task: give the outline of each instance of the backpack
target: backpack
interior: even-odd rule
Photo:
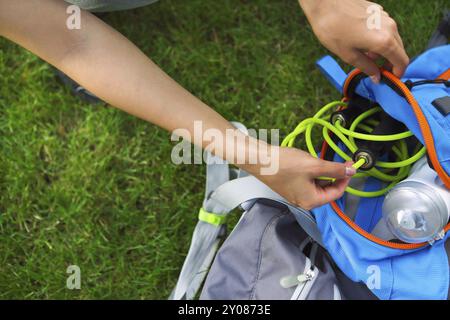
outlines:
[[[207,177],[205,198],[187,257],[184,263],[176,286],[171,295],[170,299],[195,299],[204,281],[200,299],[290,299],[294,300],[317,299],[337,300],[346,299],[449,299],[450,250],[449,233],[431,243],[407,244],[394,239],[381,218],[381,206],[385,196],[361,199],[347,194],[338,200],[310,211],[292,205],[253,176],[229,167],[227,163],[209,154],[207,158]],[[323,58],[316,63],[329,80],[348,100],[361,99],[379,104],[389,116],[404,124],[427,149],[428,162],[437,173],[446,187],[450,190],[450,106],[439,111],[434,102],[450,96],[450,45],[442,45],[448,41],[450,19],[448,14],[430,42],[430,49],[412,61],[401,80],[383,69],[381,84],[375,85],[357,69],[347,75],[331,57]],[[245,211],[236,226],[226,240],[226,219],[232,210],[239,207]],[[376,182],[372,179],[352,182],[370,190]],[[245,126],[235,123],[236,127],[245,132]],[[450,229],[448,224],[444,231]]]

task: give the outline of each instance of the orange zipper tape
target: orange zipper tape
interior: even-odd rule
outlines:
[[[403,93],[405,98],[411,106],[415,114],[419,124],[430,159],[436,171],[448,189],[450,189],[450,178],[441,166],[438,160],[431,130],[419,105],[410,91],[395,75],[386,70],[381,70],[383,76],[387,79]],[[361,228],[342,211],[335,201],[331,201],[331,205],[338,216],[342,219],[355,231],[369,240],[383,246],[389,247],[395,249],[411,250],[420,248],[430,244],[427,242],[413,244],[407,243],[400,243],[384,240],[373,235]],[[343,92],[346,98],[348,95],[348,86],[354,77],[361,73],[361,71],[355,68],[348,76],[344,84]],[[450,69],[439,76],[439,79],[449,80],[450,76]],[[444,232],[448,232],[450,229],[450,223],[444,228]]]
[[[450,69],[449,69],[446,71],[438,77],[438,79],[449,80],[450,78]]]

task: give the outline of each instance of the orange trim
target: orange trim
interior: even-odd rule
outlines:
[[[449,80],[450,80],[450,69],[449,69],[446,71],[438,77],[438,79]]]
[[[399,249],[408,250],[417,249],[428,245],[428,242],[418,243],[398,243],[384,240],[373,235],[369,233],[360,227],[345,214],[340,208],[335,201],[331,201],[331,205],[334,210],[338,215],[341,218],[353,229],[360,234],[369,240],[378,244],[395,249]],[[445,232],[448,232],[450,229],[450,223],[444,229]]]
[[[385,70],[381,70],[382,74],[403,92],[406,99],[411,106],[415,114],[419,124],[430,159],[436,171],[448,189],[450,189],[450,178],[440,165],[437,155],[431,130],[427,121],[419,105],[410,91],[404,84],[403,82],[391,73]],[[371,241],[384,246],[396,249],[410,250],[420,248],[425,246],[429,243],[418,243],[414,244],[404,243],[398,243],[384,240],[373,235],[361,228],[344,213],[337,204],[336,202],[332,201],[331,205],[338,216],[342,219],[353,229],[361,235]],[[343,92],[345,97],[347,96],[348,85],[353,78],[362,71],[355,69],[348,76],[344,84]],[[450,76],[450,68],[440,76],[439,79],[449,80]],[[446,233],[450,230],[450,222],[444,229]]]
[[[433,137],[431,133],[431,130],[425,117],[419,105],[410,91],[403,82],[387,70],[381,69],[382,74],[401,90],[403,92],[406,99],[413,109],[420,126],[421,132],[424,138],[425,144],[430,156],[430,159],[435,169],[445,185],[450,190],[450,177],[442,168],[437,157],[436,148],[435,150]],[[344,84],[343,92],[346,97],[347,93],[348,86],[352,79],[356,76],[362,72],[358,69],[354,69],[348,76]],[[450,76],[450,68],[439,77]]]
[[[384,240],[373,235],[369,233],[360,227],[345,214],[340,208],[335,201],[331,201],[331,206],[341,219],[342,219],[353,229],[358,233],[366,238],[371,241],[384,246],[396,249],[403,249],[407,250],[420,248],[426,245],[427,243],[410,244],[400,243],[393,242]]]
[[[348,87],[353,78],[359,74],[362,73],[359,69],[353,69],[348,75],[344,83],[343,89],[344,99],[348,100],[348,91],[347,93]]]
[[[391,73],[385,70],[381,70],[383,75],[387,78],[399,88],[404,94],[406,99],[413,109],[419,124],[429,156],[434,168],[445,185],[450,190],[450,177],[441,166],[437,157],[437,153],[434,144],[434,142],[430,127],[419,105],[410,91],[403,82],[402,82],[395,76]]]
[[[328,150],[328,143],[325,141],[323,141],[321,151],[321,157],[320,157],[323,161],[325,158],[325,156]]]

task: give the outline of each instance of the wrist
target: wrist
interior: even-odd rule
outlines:
[[[278,162],[279,146],[273,146],[266,142],[245,134],[238,130],[234,130],[233,134],[227,134],[226,140],[224,146],[224,157],[228,162],[253,175],[258,176],[272,174],[273,171],[278,169]]]
[[[226,161],[255,176],[270,175],[276,174],[278,171],[280,147],[272,145],[262,140],[253,137],[231,126],[221,130],[216,129],[209,131],[205,131],[202,135],[202,141],[193,142],[198,146],[202,146],[205,150]]]
[[[305,14],[308,18],[311,16],[316,15],[316,14],[324,4],[324,1],[326,0],[299,0],[300,7],[301,7]]]
[[[248,156],[245,162],[238,162],[234,164],[239,167],[239,168],[257,177],[265,176],[269,176],[273,175],[277,173],[279,168],[279,161],[280,147],[272,145],[261,140],[250,137],[246,146],[248,152]]]
[[[312,27],[314,28],[316,22],[320,20],[327,12],[330,12],[330,8],[337,2],[334,0],[299,0],[299,3],[304,13]]]

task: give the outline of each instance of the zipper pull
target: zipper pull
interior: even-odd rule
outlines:
[[[297,280],[301,283],[309,281],[314,277],[314,271],[312,270],[310,270],[305,273],[306,274],[301,274],[297,276]]]
[[[443,230],[441,231],[432,239],[427,242],[431,245],[432,245],[437,241],[441,240],[445,238],[445,231]]]
[[[450,81],[442,79],[436,79],[434,80],[426,80],[416,81],[414,82],[410,80],[405,81],[404,84],[410,91],[413,87],[427,84],[443,84],[447,87],[450,87]]]
[[[287,276],[280,279],[280,284],[283,288],[287,289],[300,284],[311,280],[314,276],[314,271],[309,269],[306,273],[297,275],[298,276]]]

